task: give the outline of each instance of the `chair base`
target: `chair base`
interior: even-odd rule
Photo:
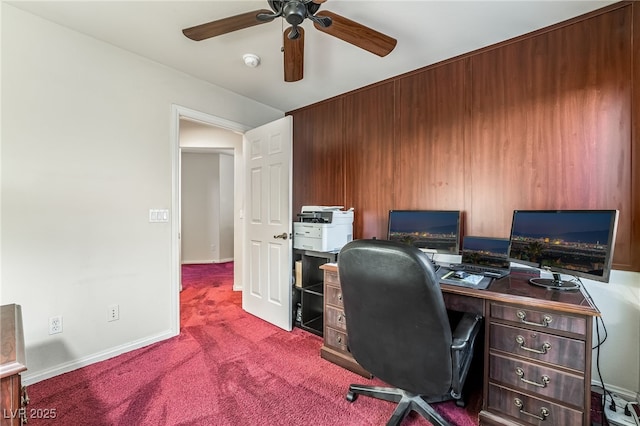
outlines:
[[[396,408],[386,426],[398,426],[406,416],[412,411],[416,412],[436,426],[447,426],[451,425],[433,409],[421,395],[413,394],[397,388],[371,386],[352,384],[349,388],[346,399],[351,402],[355,401],[358,395],[363,395],[398,403]]]

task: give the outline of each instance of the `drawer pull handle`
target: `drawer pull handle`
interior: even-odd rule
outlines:
[[[522,368],[518,367],[516,369],[516,373],[520,378],[521,381],[525,383],[529,384],[543,388],[545,388],[550,381],[550,378],[546,375],[542,375],[541,378],[541,382],[543,383],[540,383],[530,380],[524,378],[524,371]]]
[[[342,315],[338,315],[337,320],[338,322],[342,323],[344,321],[345,317]]]
[[[338,336],[337,339],[337,343],[342,344],[342,336]]]
[[[551,344],[547,342],[543,343],[541,350],[525,347],[525,338],[519,334],[515,339],[518,344],[519,344],[521,349],[535,353],[540,354],[546,354],[551,348]]]
[[[518,311],[517,312],[517,317],[522,321],[520,322],[524,324],[537,326],[548,327],[549,325],[552,321],[552,317],[549,315],[544,315],[541,323],[532,322],[526,320],[526,314],[524,311],[520,310]]]
[[[343,297],[341,293],[339,293],[337,297],[338,300],[341,301],[343,300]]]
[[[528,416],[530,416],[537,419],[541,421],[545,421],[547,416],[548,417],[550,413],[548,409],[544,407],[540,407],[540,415],[535,415],[537,414],[530,413],[524,410],[524,406],[523,402],[519,398],[515,398],[514,400],[514,404],[519,408],[519,412]]]

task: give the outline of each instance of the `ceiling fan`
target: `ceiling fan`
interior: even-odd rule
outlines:
[[[304,45],[304,29],[300,26],[305,19],[312,21],[316,29],[333,36],[382,57],[390,53],[396,45],[397,40],[368,27],[329,11],[323,11],[316,15],[320,7],[326,0],[267,0],[272,10],[263,9],[244,13],[184,29],[183,34],[192,40],[199,41],[271,21],[279,17],[284,18],[291,26],[285,29],[283,38],[284,68],[284,80],[289,83],[303,79]]]

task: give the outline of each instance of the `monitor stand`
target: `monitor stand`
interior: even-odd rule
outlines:
[[[574,290],[579,289],[579,284],[576,282],[568,281],[564,281],[561,279],[561,275],[557,273],[553,273],[553,278],[532,278],[529,280],[530,284],[555,290]]]

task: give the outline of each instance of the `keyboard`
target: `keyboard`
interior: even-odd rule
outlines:
[[[491,277],[502,277],[508,275],[508,271],[498,270],[493,268],[480,266],[476,265],[471,265],[451,264],[448,269],[459,271],[464,271],[473,274],[483,275]]]

